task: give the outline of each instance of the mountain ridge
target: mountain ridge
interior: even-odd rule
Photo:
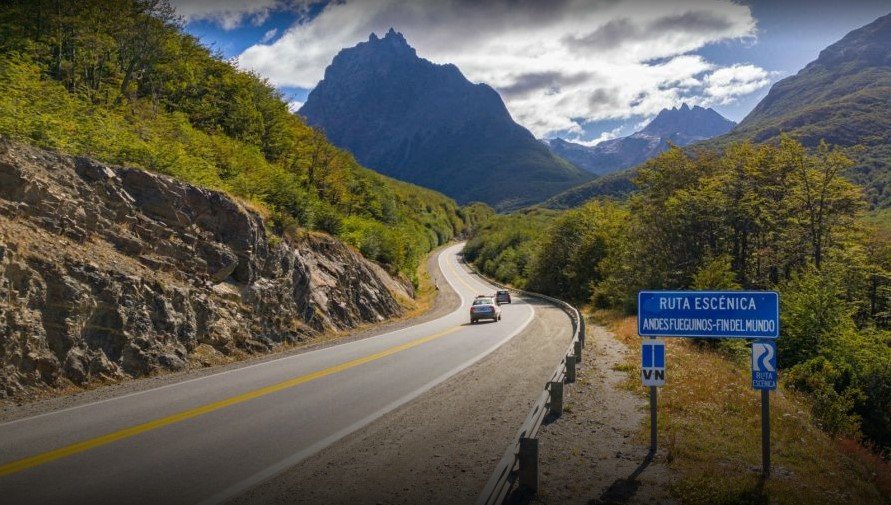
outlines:
[[[811,149],[822,141],[843,147],[862,146],[852,154],[857,164],[850,173],[851,180],[864,186],[870,203],[877,207],[891,207],[891,13],[852,31],[820,52],[819,56],[794,75],[781,80],[773,85],[767,95],[740,123],[734,130],[706,145],[722,146],[729,142],[748,139],[758,142],[772,141],[782,133],[792,136]]]
[[[604,175],[635,166],[667,150],[670,145],[684,146],[728,132],[736,124],[722,116],[714,109],[697,106],[690,108],[686,102],[679,107],[664,109],[642,129],[628,136],[605,141],[591,147],[557,138],[546,141],[552,152],[581,168],[597,175]]]
[[[891,13],[852,31],[820,52],[819,56],[794,75],[778,81],[748,115],[730,132],[715,138],[691,144],[691,148],[721,149],[733,142],[747,141],[760,142],[774,141],[783,133],[790,135],[809,148],[815,148],[821,141],[847,148],[853,148],[850,154],[857,164],[847,174],[848,178],[864,187],[867,199],[875,208],[891,208]],[[637,166],[611,173],[608,180],[595,180],[570,189],[549,199],[544,205],[553,208],[573,207],[597,196],[625,197],[635,190],[633,180]]]
[[[350,150],[362,164],[386,175],[441,191],[462,203],[481,201],[503,209],[535,203],[592,177],[573,165],[555,156],[526,129],[514,122],[497,92],[486,84],[473,84],[452,64],[439,65],[419,57],[403,36],[391,28],[383,38],[373,34],[366,41],[340,51],[326,70],[324,78],[310,94],[298,113],[306,118],[308,123],[321,129],[335,145]]]

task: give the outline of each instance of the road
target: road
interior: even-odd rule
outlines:
[[[204,504],[223,502],[276,475],[399,406],[411,400],[479,360],[522,331],[535,318],[535,308],[519,299],[504,308],[502,322],[468,325],[468,307],[474,295],[495,290],[466,271],[457,258],[461,245],[442,250],[437,261],[446,279],[462,300],[459,308],[444,317],[380,335],[247,366],[76,407],[0,424],[0,502],[14,504],[45,503],[87,504],[138,503]]]

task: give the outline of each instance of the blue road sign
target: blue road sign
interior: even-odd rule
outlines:
[[[640,291],[638,297],[638,332],[640,336],[659,337],[740,338],[779,338],[779,301],[777,292],[761,291]]]
[[[642,381],[645,386],[663,386],[665,381],[665,347],[664,342],[656,340],[644,340],[642,343]]]
[[[752,343],[752,385],[755,390],[775,390],[777,386],[777,355],[775,342],[771,341],[762,341]]]

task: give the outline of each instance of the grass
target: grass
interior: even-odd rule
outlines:
[[[666,339],[666,384],[659,392],[659,435],[668,465],[680,475],[671,485],[671,493],[684,504],[728,504],[761,503],[786,504],[891,503],[891,466],[852,440],[833,439],[819,429],[811,417],[806,399],[781,386],[771,397],[771,432],[773,476],[765,481],[760,480],[760,395],[750,387],[750,372],[746,363],[728,359],[722,354],[685,339]],[[631,349],[627,363],[628,380],[625,386],[643,396],[647,393],[640,383],[640,347],[635,318],[602,311],[595,314],[597,320],[609,326],[619,340]],[[647,419],[638,434],[643,444],[648,440],[649,428]]]

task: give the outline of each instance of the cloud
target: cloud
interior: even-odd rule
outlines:
[[[297,113],[299,110],[304,104],[304,102],[295,100],[293,101],[288,102],[288,108],[291,113]]]
[[[216,23],[226,30],[232,30],[248,23],[261,27],[275,10],[291,10],[297,12],[304,12],[316,0],[173,0],[171,2],[177,12],[187,22],[202,20]],[[264,38],[261,43],[268,43],[270,39]]]
[[[278,29],[277,28],[273,28],[265,33],[263,37],[261,38],[260,43],[263,44],[270,42],[277,34],[278,33]]]
[[[571,142],[590,147],[592,147],[605,141],[612,140],[619,137],[623,131],[624,126],[619,126],[611,130],[602,132],[599,137],[592,140],[584,140],[580,137],[576,137],[568,140]]]
[[[653,116],[662,108],[680,105],[682,100],[692,104],[726,103],[768,82],[752,73],[760,69],[751,65],[719,66],[692,52],[709,44],[728,40],[753,39],[757,27],[749,8],[732,0],[680,0],[671,2],[599,0],[495,0],[484,2],[468,0],[344,0],[329,3],[310,19],[302,19],[269,43],[257,43],[238,56],[238,65],[264,75],[275,85],[311,89],[323,78],[324,70],[339,50],[366,40],[371,32],[381,35],[391,27],[403,33],[420,56],[436,63],[455,63],[472,82],[485,82],[499,91],[514,118],[541,137],[553,132],[581,133],[584,121]]]
[[[572,75],[567,75],[560,72],[550,71],[543,72],[535,72],[524,74],[517,76],[512,84],[497,89],[503,97],[508,97],[523,96],[536,91],[545,90],[552,93],[559,93],[561,86],[578,84],[587,81],[590,74],[582,72]]]
[[[748,64],[738,64],[718,69],[705,77],[705,92],[710,99],[712,103],[721,104],[728,103],[738,96],[749,94],[770,84],[770,73],[756,66]]]
[[[259,0],[248,2],[241,0],[220,0],[211,2],[206,0],[173,0],[172,4],[176,9],[177,13],[184,18],[186,22],[201,20],[211,21],[217,23],[227,31],[241,26],[246,20],[258,25],[267,19],[271,11],[279,6],[279,0]]]

